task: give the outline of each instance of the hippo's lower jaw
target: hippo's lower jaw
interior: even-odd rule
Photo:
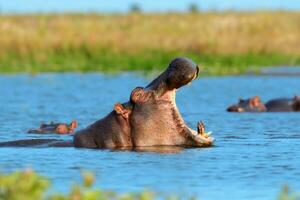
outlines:
[[[184,121],[177,108],[175,100],[176,90],[181,87],[189,83],[197,77],[199,70],[198,66],[190,60],[185,58],[177,58],[170,63],[168,68],[148,85],[144,88],[138,87],[132,91],[129,102],[121,104],[115,104],[114,111],[102,119],[97,121],[85,129],[77,132],[74,137],[74,143],[75,147],[95,148],[111,148],[134,147],[167,146],[180,146],[205,147],[213,145],[213,138],[205,134],[203,130],[198,132],[188,127]]]

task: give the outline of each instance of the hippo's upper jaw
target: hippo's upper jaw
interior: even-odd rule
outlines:
[[[211,146],[213,142],[213,138],[204,133],[204,128],[200,131],[193,130],[187,126],[178,110],[175,99],[177,89],[189,83],[197,77],[199,72],[198,66],[191,60],[184,58],[177,58],[171,62],[168,68],[145,88],[137,87],[131,94],[131,101],[133,105],[133,108],[131,116],[131,123],[133,140],[136,146],[172,145],[187,146],[195,146],[200,147]]]

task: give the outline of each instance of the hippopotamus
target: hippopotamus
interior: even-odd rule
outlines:
[[[192,60],[185,58],[175,58],[169,65],[166,70],[162,73],[148,85],[145,87],[137,87],[132,91],[128,102],[115,104],[113,111],[103,118],[95,122],[86,128],[75,133],[73,142],[75,147],[96,148],[140,147],[141,146],[164,146],[169,145],[182,146],[205,147],[213,145],[213,138],[205,134],[203,130],[199,131],[193,130],[187,126],[177,108],[175,99],[177,90],[181,87],[193,81],[199,75],[199,68]],[[203,127],[200,122],[198,126]]]
[[[187,58],[179,57],[170,62],[167,69],[145,87],[137,87],[133,89],[127,102],[123,103],[116,103],[111,112],[101,119],[95,122],[83,129],[78,131],[74,134],[73,141],[68,143],[59,140],[55,141],[52,138],[49,142],[51,146],[73,146],[79,148],[89,148],[132,149],[146,147],[171,146],[186,147],[208,147],[213,145],[214,138],[205,133],[204,124],[198,122],[197,131],[190,128],[183,119],[176,105],[176,91],[180,88],[196,79],[199,73],[199,67],[191,60]],[[49,141],[41,140],[38,142],[34,140],[23,140],[0,143],[0,146],[20,146],[26,143],[26,146],[30,146],[31,143],[37,144],[41,143],[44,145]]]
[[[73,133],[75,128],[77,128],[78,124],[76,120],[73,120],[70,124],[62,123],[56,123],[52,122],[49,124],[41,124],[39,128],[38,129],[34,129],[28,130],[28,133],[44,134],[47,133],[66,134],[68,134]]]
[[[227,108],[227,111],[230,112],[262,112],[266,111],[266,107],[262,102],[259,96],[255,96],[248,99],[240,99],[238,103],[239,104],[235,104]]]
[[[296,96],[293,98],[281,98],[275,99],[268,101],[265,105],[267,109],[268,112],[299,112],[300,110],[300,96]]]
[[[228,113],[229,112],[295,112],[300,111],[300,96],[296,96],[293,98],[281,98],[273,99],[264,104],[261,100],[259,96],[255,96],[248,99],[240,99],[238,103],[227,108]]]

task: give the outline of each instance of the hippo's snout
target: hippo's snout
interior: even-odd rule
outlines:
[[[199,68],[196,63],[195,63],[191,60],[187,58],[180,57],[175,59],[170,63],[168,68],[166,72],[167,73],[167,77],[166,81],[170,89],[177,89],[189,83],[197,77],[199,73]]]
[[[240,107],[237,105],[233,105],[227,108],[228,113],[229,112],[244,112],[244,109]]]

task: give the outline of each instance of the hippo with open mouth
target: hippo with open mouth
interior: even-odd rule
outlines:
[[[188,84],[198,77],[199,68],[192,60],[185,58],[176,58],[169,64],[168,68],[149,84],[145,87],[137,87],[131,93],[129,101],[125,103],[118,103],[114,105],[113,111],[103,118],[95,122],[86,128],[76,132],[72,142],[68,142],[59,140],[50,140],[49,146],[74,146],[80,148],[106,148],[117,149],[119,148],[132,149],[144,147],[165,146],[198,147],[207,147],[212,145],[214,140],[210,135],[205,132],[203,123],[198,123],[198,130],[193,130],[187,126],[177,108],[175,99],[177,89]],[[23,140],[0,143],[0,146],[26,146],[42,144],[45,145],[48,141],[41,138],[38,142],[34,140]]]
[[[168,68],[148,85],[144,88],[140,87],[135,88],[131,93],[129,101],[122,104],[118,103],[114,105],[114,110],[105,117],[97,121],[86,128],[75,133],[73,142],[75,147],[96,148],[109,148],[130,147],[174,145],[179,146],[206,147],[213,145],[213,138],[204,133],[204,127],[203,123],[198,123],[198,131],[193,130],[187,126],[178,110],[175,100],[176,94],[176,90],[192,81],[198,76],[199,70],[198,66],[192,61],[186,58],[176,58],[169,64]]]

